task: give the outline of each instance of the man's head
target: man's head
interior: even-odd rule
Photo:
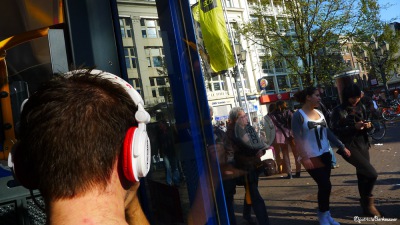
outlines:
[[[243,127],[248,124],[248,118],[245,113],[243,108],[241,107],[235,107],[233,108],[232,108],[229,114],[229,119],[231,122]]]
[[[20,137],[14,159],[17,177],[21,176],[34,179],[38,188],[46,199],[52,200],[73,198],[93,189],[104,190],[110,181],[111,174],[118,164],[127,131],[131,128],[138,125],[135,119],[135,114],[138,108],[126,90],[119,84],[101,75],[85,70],[81,70],[68,76],[58,76],[45,84],[36,92],[32,95],[24,106],[21,116]],[[119,171],[122,178],[122,171]],[[23,169],[18,168],[22,165]]]

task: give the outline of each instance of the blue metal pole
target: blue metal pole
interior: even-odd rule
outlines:
[[[187,181],[188,190],[191,207],[195,207],[200,200],[206,217],[205,220],[207,224],[229,224],[227,217],[226,205],[225,203],[221,176],[217,162],[209,160],[209,154],[206,149],[208,145],[214,144],[212,127],[206,91],[202,72],[200,66],[200,58],[198,52],[187,43],[196,43],[191,11],[189,1],[169,0],[157,0],[156,2],[163,41],[169,78],[174,104],[176,122],[176,126],[178,130],[180,146],[180,158]],[[217,171],[216,175],[210,171]]]

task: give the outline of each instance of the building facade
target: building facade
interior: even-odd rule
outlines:
[[[268,104],[278,100],[289,100],[291,92],[299,89],[299,82],[290,79],[284,60],[271,63],[263,61],[265,54],[270,54],[265,48],[250,43],[242,36],[235,32],[235,27],[253,20],[252,14],[252,3],[245,0],[221,0],[226,12],[225,17],[229,34],[237,57],[246,58],[237,64],[238,69],[232,68],[222,75],[208,76],[205,70],[205,80],[209,105],[214,108],[214,117],[216,121],[226,121],[231,107],[242,106],[253,117],[266,115]],[[146,101],[146,106],[151,107],[169,100],[166,95],[169,89],[167,65],[164,59],[163,35],[159,29],[156,5],[155,1],[143,0],[118,0],[118,9],[125,53],[126,65],[128,72],[129,81],[142,95]],[[267,11],[269,16],[279,18],[278,21],[289,18],[284,14],[285,10],[284,0],[270,0],[270,7]],[[268,84],[260,90],[260,80]]]

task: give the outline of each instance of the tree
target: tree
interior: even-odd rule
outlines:
[[[241,26],[239,32],[247,38],[247,40],[255,44],[265,47],[268,53],[265,57],[265,62],[271,62],[282,59],[290,70],[289,72],[295,74],[302,79],[304,85],[311,85],[320,80],[327,80],[326,76],[338,73],[345,67],[334,53],[333,49],[340,49],[339,36],[346,36],[350,37],[363,34],[363,29],[357,29],[363,27],[373,28],[377,20],[370,20],[379,8],[376,0],[289,0],[285,1],[259,0],[250,0],[252,21]],[[268,9],[275,6],[275,10],[282,10],[281,15],[273,15]],[[329,74],[325,73],[321,73],[323,66],[329,66]],[[322,51],[330,54],[321,55]],[[332,53],[336,57],[330,57]]]
[[[385,76],[386,80],[390,80],[393,76],[399,72],[398,67],[400,64],[400,58],[399,54],[400,46],[399,39],[400,41],[400,31],[392,29],[389,24],[382,23],[382,29],[376,30],[369,36],[357,38],[354,39],[353,50],[357,57],[358,61],[367,71],[370,76],[376,78],[386,86],[387,85],[383,80],[383,76]],[[383,46],[384,47],[387,43],[388,47],[387,51],[384,51]]]

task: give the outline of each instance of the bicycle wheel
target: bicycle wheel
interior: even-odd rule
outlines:
[[[388,110],[383,110],[382,115],[383,119],[388,120],[386,121],[390,121],[394,119],[396,117]]]
[[[367,133],[372,137],[372,139],[376,140],[380,140],[385,136],[386,132],[386,125],[384,120],[374,120],[376,121],[372,121],[374,128],[371,132]]]

